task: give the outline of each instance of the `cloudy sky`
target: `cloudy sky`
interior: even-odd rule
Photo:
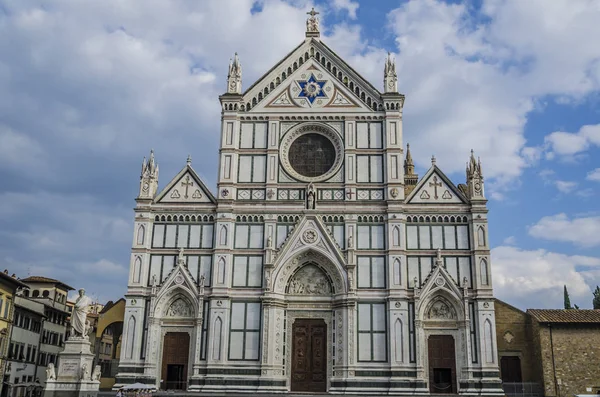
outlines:
[[[77,288],[84,287],[101,301],[118,299],[125,291],[132,234],[134,199],[137,193],[141,160],[154,147],[160,165],[161,187],[181,169],[190,153],[194,167],[214,190],[216,177],[220,112],[218,95],[224,92],[228,60],[237,50],[244,68],[244,88],[253,82],[304,39],[306,13],[313,5],[320,11],[323,40],[378,88],[382,86],[383,60],[389,50],[397,59],[400,92],[406,95],[404,132],[421,176],[428,167],[432,153],[455,183],[464,183],[464,166],[471,148],[481,157],[489,201],[494,285],[497,297],[521,308],[562,307],[562,286],[567,283],[573,303],[590,308],[593,290],[600,281],[600,49],[595,38],[600,37],[600,3],[595,0],[472,1],[466,4],[431,0],[395,1],[218,0],[210,1],[24,0],[0,1],[0,267],[25,278],[28,274],[55,277]]]

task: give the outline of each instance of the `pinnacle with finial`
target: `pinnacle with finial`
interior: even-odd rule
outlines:
[[[432,166],[436,165],[436,159],[435,155],[432,155],[431,160],[431,162]]]
[[[191,165],[192,160],[191,155],[188,154],[188,156],[186,162],[187,165]]]

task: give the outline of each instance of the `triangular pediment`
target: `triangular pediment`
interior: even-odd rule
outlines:
[[[418,183],[406,200],[407,203],[422,204],[458,204],[467,203],[466,199],[456,186],[450,180],[436,165],[433,165]]]
[[[290,233],[282,245],[277,252],[273,267],[277,268],[279,264],[284,263],[299,252],[310,249],[327,257],[333,262],[338,264],[345,265],[346,261],[344,255],[327,228],[317,216],[310,214],[301,219],[296,226]]]
[[[215,204],[216,200],[205,184],[189,164],[187,164],[156,197],[155,202],[159,203],[196,204],[200,203]]]
[[[318,40],[307,39],[256,82],[243,94],[243,102],[251,112],[303,110],[309,111],[316,109],[323,111],[347,111],[370,112],[383,109],[382,104],[381,93],[324,44]]]
[[[420,288],[417,292],[418,302],[417,312],[420,313],[421,318],[438,320],[442,319],[456,319],[456,310],[461,311],[459,303],[463,301],[466,291],[460,288],[443,266],[441,258],[438,256],[436,263]],[[425,313],[425,311],[434,311],[437,309],[431,306],[437,300],[446,301],[440,305],[442,309],[446,306],[448,316],[444,316],[441,309],[439,313]],[[454,317],[451,316],[453,310],[454,312]],[[449,301],[444,298],[451,298]],[[455,304],[450,303],[452,300]]]
[[[165,300],[162,298],[168,298],[168,296],[173,295],[174,291],[179,290],[186,291],[190,298],[196,298],[201,292],[196,284],[192,275],[186,265],[186,262],[181,251],[174,268],[167,276],[161,285],[157,293],[158,300]]]

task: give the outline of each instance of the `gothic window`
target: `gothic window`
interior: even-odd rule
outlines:
[[[399,258],[396,258],[393,263],[393,276],[394,284],[396,285],[400,285],[401,283],[401,263]]]
[[[478,229],[477,233],[478,237],[478,246],[483,247],[486,245],[485,240],[485,233],[484,228],[480,226]]]
[[[467,279],[467,284],[469,288],[472,288],[472,277],[471,258],[468,256],[461,256],[459,257],[451,256],[444,257],[445,268],[452,278],[456,281],[458,285],[462,286],[465,278]]]
[[[382,148],[382,123],[376,123],[356,122],[356,142],[357,148],[365,148],[378,149]]]
[[[267,123],[244,123],[241,125],[240,142],[240,148],[244,149],[251,148],[249,149],[266,148],[267,146]]]
[[[385,303],[358,303],[358,361],[384,362],[387,361],[386,312],[386,307]]]
[[[311,178],[320,176],[325,174],[333,167],[336,157],[336,151],[334,145],[326,136],[316,133],[308,133],[300,136],[292,142],[288,152],[288,156],[290,164],[294,171],[303,176]]]
[[[209,300],[205,300],[203,303],[203,309],[202,328],[201,343],[200,360],[206,360],[207,356],[207,337],[208,333],[209,315]]]
[[[487,319],[484,322],[483,332],[484,336],[484,352],[483,356],[485,357],[485,362],[489,364],[494,362],[493,339],[492,335],[493,335],[491,320]]]
[[[381,183],[383,180],[383,159],[381,155],[356,155],[357,168],[357,182],[362,183]]]
[[[141,343],[141,347],[140,358],[145,359],[147,347],[148,333],[148,328],[149,320],[148,322],[150,307],[150,299],[145,299],[144,313],[143,330]],[[107,345],[108,354],[110,354],[110,349]]]
[[[457,249],[464,250],[469,249],[468,225],[446,225],[442,226],[430,225],[407,225],[406,229],[407,241],[407,249],[447,249],[452,250]]]
[[[223,335],[222,334],[223,330],[223,326],[221,318],[217,317],[214,324],[213,331],[213,351],[212,356],[213,360],[217,360],[217,361],[221,360],[221,347]]]
[[[234,256],[233,275],[232,287],[262,287],[262,268],[263,256]]]
[[[199,256],[193,255],[189,255],[185,257],[186,259],[188,268],[197,283],[199,283],[202,276],[204,276],[204,286],[208,287],[212,285],[211,283],[212,267],[212,256],[208,255],[203,255]]]
[[[478,363],[477,344],[477,323],[475,315],[475,307],[473,303],[469,303],[470,323],[470,332],[471,354],[471,358],[473,363]]]
[[[219,240],[220,245],[227,245],[227,237],[228,233],[227,226],[223,225],[222,227],[221,225],[220,236],[220,242]]]
[[[326,226],[332,235],[333,235],[336,242],[340,248],[344,249],[346,248],[345,227],[343,223],[341,224],[327,223]]]
[[[357,268],[358,272],[357,278],[358,284],[358,288],[368,288],[381,289],[386,287],[385,266],[385,256],[360,256],[357,258],[358,266]]]
[[[178,225],[170,224],[155,224],[153,236],[152,248],[190,248],[209,249],[213,248],[213,224],[207,224]]]
[[[357,225],[357,249],[384,249],[385,241],[384,225]]]
[[[262,155],[240,155],[239,158],[238,181],[242,183],[246,182],[251,183],[264,183],[266,179],[266,156]]]
[[[133,272],[133,282],[135,283],[140,283],[142,262],[140,257],[139,256],[135,258]]]
[[[482,258],[480,262],[481,283],[483,285],[488,285],[489,281],[488,276],[488,269],[487,262],[486,260]]]
[[[398,247],[401,245],[400,234],[400,227],[398,226],[394,226],[392,230],[392,242],[393,246]]]
[[[430,273],[432,268],[433,257],[422,257],[412,256],[407,258],[407,279],[409,288],[415,288],[415,278],[417,281],[417,287],[420,287]]]
[[[136,321],[134,316],[131,316],[128,321],[127,336],[126,340],[128,343],[126,353],[126,358],[131,359],[133,358],[133,353],[135,345],[135,337],[136,333],[135,331]]]
[[[408,302],[409,332],[409,363],[416,363],[416,344],[415,321],[415,306],[414,302]]]
[[[176,255],[151,255],[150,268],[148,279],[148,286],[152,286],[152,281],[155,277],[157,283],[162,283],[166,278],[169,273],[173,270],[175,263]]]
[[[276,233],[276,243],[275,247],[277,248],[281,247],[286,238],[293,229],[295,224],[291,223],[279,223],[277,224]]]
[[[259,302],[234,302],[231,303],[231,312],[229,341],[229,360],[253,360],[255,361],[259,359],[260,341],[261,305]]]
[[[398,363],[402,363],[404,360],[404,346],[403,344],[404,340],[404,336],[403,324],[400,318],[397,318],[394,324],[394,343],[395,361]]]
[[[142,245],[144,244],[145,234],[145,227],[142,225],[140,225],[137,232],[137,245]]]
[[[264,226],[261,224],[237,224],[235,232],[235,248],[263,249],[264,231]]]

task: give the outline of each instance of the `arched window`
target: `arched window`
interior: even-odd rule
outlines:
[[[46,298],[49,297],[49,292],[48,290],[44,290],[42,293],[42,297]]]
[[[145,234],[145,229],[144,225],[140,225],[138,229],[137,236],[137,243],[138,245],[142,245],[144,244]]]
[[[485,231],[483,227],[481,225],[478,229],[477,233],[478,239],[478,246],[483,247],[486,245],[485,240]]]
[[[227,236],[228,232],[227,230],[227,226],[223,225],[221,228],[220,233],[219,244],[222,245],[227,245]]]
[[[38,290],[34,290],[32,294],[32,297],[39,297],[39,292]]]
[[[141,274],[142,262],[140,257],[138,255],[135,260],[134,264],[133,273],[133,282],[135,283],[139,283],[141,278]]]
[[[400,246],[400,228],[397,226],[395,226],[392,231],[392,244],[395,246]]]
[[[127,343],[126,358],[130,359],[133,358],[133,354],[135,343],[135,335],[136,321],[134,316],[130,316],[128,323],[127,334]]]
[[[489,283],[488,268],[486,259],[482,258],[480,262],[481,283],[483,285],[488,285]]]

